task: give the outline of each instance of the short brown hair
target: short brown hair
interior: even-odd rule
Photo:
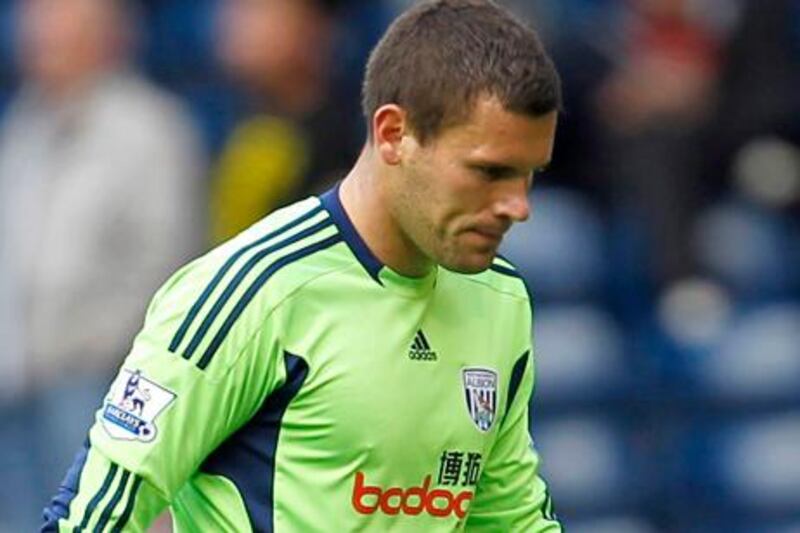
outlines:
[[[405,108],[412,129],[421,144],[445,127],[455,125],[468,118],[478,96],[487,95],[498,98],[508,111],[535,116],[540,116],[561,108],[561,88],[558,74],[535,32],[506,10],[490,0],[425,0],[411,8],[395,20],[372,52],[367,65],[362,91],[362,106],[370,136],[372,116],[381,105],[393,103]]]

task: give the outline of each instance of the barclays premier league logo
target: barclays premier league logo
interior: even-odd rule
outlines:
[[[120,374],[112,385],[110,393],[105,399],[101,423],[112,438],[123,440],[136,440],[144,442],[150,442],[156,437],[157,429],[154,423],[155,419],[175,397],[176,395],[144,377],[139,370],[134,371],[123,369]]]
[[[497,375],[495,371],[481,368],[467,368],[462,371],[467,408],[472,420],[481,431],[485,432],[489,430],[495,418],[497,399]]]

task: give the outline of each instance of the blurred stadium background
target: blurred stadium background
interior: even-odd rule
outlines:
[[[534,186],[532,219],[511,231],[503,251],[522,270],[534,294],[538,381],[532,412],[533,433],[559,513],[569,531],[581,533],[800,533],[800,52],[800,2],[791,0],[510,0],[506,3],[539,29],[562,73],[566,99],[553,165]],[[205,221],[175,240],[199,243],[174,261],[196,254],[282,202],[325,188],[354,160],[364,134],[358,109],[358,89],[365,56],[394,14],[410,2],[399,0],[142,0],[125,23],[139,32],[131,61],[151,82],[177,96],[193,125],[204,164],[195,180]],[[37,527],[41,508],[63,474],[109,378],[138,326],[131,324],[102,355],[89,360],[94,371],[66,366],[49,374],[28,361],[27,351],[9,340],[18,332],[13,310],[0,312],[0,532],[29,531]],[[38,81],[22,67],[21,4],[38,4],[51,14],[56,6],[100,0],[0,1],[0,107],[8,117],[19,93]],[[175,265],[163,266],[131,307],[140,321],[148,296]],[[64,313],[57,319],[73,330],[86,330],[91,324]],[[13,220],[0,237],[13,230],[24,239],[38,239]],[[89,335],[71,349],[90,351],[101,341]],[[109,320],[125,304],[110,299],[102,306]],[[0,282],[11,280],[0,255]],[[52,223],[72,226],[69,213]],[[146,218],[149,198],[137,199]],[[38,295],[37,305],[49,305],[47,295]],[[149,240],[133,241],[145,251]]]

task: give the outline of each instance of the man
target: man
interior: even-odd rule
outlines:
[[[439,0],[420,3],[395,21],[374,51],[367,67],[363,99],[370,135],[361,156],[341,186],[274,213],[224,245],[179,271],[155,296],[134,347],[97,416],[86,446],[46,515],[49,527],[141,530],[168,504],[179,531],[560,531],[527,431],[528,398],[532,389],[531,313],[526,292],[512,265],[494,256],[502,237],[511,224],[528,216],[527,192],[534,172],[550,161],[560,99],[558,76],[534,34],[489,0]],[[121,407],[125,384],[135,372],[151,397],[140,416]]]

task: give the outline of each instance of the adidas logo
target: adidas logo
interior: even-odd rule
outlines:
[[[409,351],[409,357],[411,360],[422,361],[437,361],[437,353],[432,350],[424,334],[421,330],[418,330],[413,342]]]

